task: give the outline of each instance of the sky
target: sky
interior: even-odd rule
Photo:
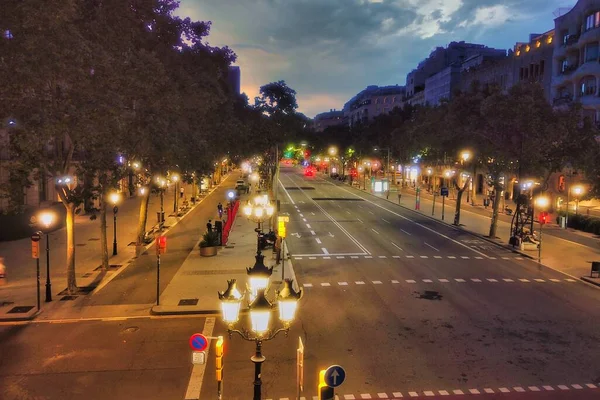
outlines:
[[[436,47],[445,46],[453,40],[484,44],[490,47],[509,49],[517,42],[528,41],[529,33],[542,33],[554,28],[554,11],[560,7],[572,7],[576,1],[540,0],[180,0],[181,4],[177,14],[195,20],[212,21],[211,32],[207,40],[211,46],[229,46],[238,56],[236,63],[241,68],[241,86],[252,102],[262,85],[282,79],[297,92],[298,110],[311,118],[321,112],[342,108],[345,102],[369,85],[404,85],[407,74]]]

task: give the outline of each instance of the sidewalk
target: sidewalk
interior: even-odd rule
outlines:
[[[100,219],[91,220],[88,216],[77,216],[75,220],[76,266],[76,275],[78,287],[90,290],[101,282],[105,282],[121,268],[125,266],[135,258],[135,243],[141,198],[133,197],[124,200],[117,215],[117,229],[118,255],[112,257],[113,228],[112,211],[107,214],[107,234],[110,270],[105,272],[98,270],[101,264],[100,233]],[[28,238],[20,240],[0,243],[0,256],[5,258],[7,269],[7,284],[0,287],[0,320],[8,320],[31,319],[36,312],[36,262],[31,257],[31,240]],[[66,232],[64,228],[50,233],[50,274],[52,286],[52,304],[45,303],[46,261],[45,247],[47,238],[42,239],[40,245],[40,283],[42,310],[61,300],[60,292],[64,291],[67,285],[66,272]],[[173,212],[173,190],[166,190],[164,198],[165,227],[171,227],[187,214],[194,206],[181,215],[177,218]],[[151,194],[148,211],[147,232],[157,224],[157,214],[160,210],[160,196]],[[191,193],[191,185],[184,185],[185,195],[188,200]],[[18,313],[14,311],[14,307],[19,307]]]
[[[600,261],[600,241],[591,234],[562,229],[557,224],[548,224],[543,229],[542,264],[548,267],[571,276],[600,286],[600,278],[590,278],[591,261]],[[512,217],[505,214],[499,214],[497,237],[492,239],[488,237],[491,219],[491,208],[486,209],[481,206],[472,206],[464,202],[461,207],[460,229],[463,229],[484,239],[518,252],[527,257],[537,260],[537,250],[521,252],[507,244],[510,236],[510,224]],[[420,210],[415,210],[416,191],[411,188],[404,188],[402,192],[400,204],[403,207],[442,222],[442,197],[436,195],[435,208],[432,216],[433,196],[422,190],[420,198]],[[398,205],[398,194],[397,189],[393,187],[387,199],[385,193],[376,194],[362,189],[352,188],[354,190],[369,194],[386,200]],[[454,218],[455,200],[446,198],[445,203],[445,223],[452,224]],[[539,230],[539,225],[535,222],[534,229]]]
[[[256,223],[249,221],[239,211],[231,232],[228,244],[220,249],[217,256],[211,257],[201,257],[197,245],[187,258],[160,297],[160,305],[152,307],[152,313],[157,315],[192,314],[221,315],[218,292],[227,290],[227,281],[236,278],[239,290],[243,293],[247,291],[246,285],[248,281],[246,268],[252,267],[255,262],[257,236],[255,231]],[[281,284],[281,264],[275,265],[274,253],[270,248],[261,252],[265,256],[264,263],[267,267],[274,266],[270,281],[273,288],[278,288]],[[294,286],[297,287],[291,261],[286,258],[284,262],[285,277],[294,279]],[[242,196],[242,203],[246,196]]]

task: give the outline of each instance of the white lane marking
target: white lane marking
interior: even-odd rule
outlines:
[[[493,257],[487,256],[487,258],[492,260],[496,260],[496,257]]]
[[[526,390],[521,387],[513,387],[513,389],[517,392],[526,392],[524,391]]]
[[[305,218],[301,219],[304,221],[302,222],[307,222],[307,219]]]
[[[448,391],[444,390],[439,390],[438,393],[442,396],[448,396],[450,395]]]
[[[345,259],[345,256],[336,256],[336,259]]]
[[[351,259],[357,259],[360,257],[356,256],[350,256]]]
[[[382,281],[372,281],[373,284],[382,284]]]
[[[477,256],[473,258],[478,259],[480,260],[484,258],[483,257]]]
[[[310,231],[312,235],[316,235],[315,231],[313,230]]]
[[[465,244],[460,242],[445,235],[439,232],[432,228],[430,228],[411,219],[393,211],[370,200],[352,192],[346,189],[340,187],[340,189],[345,191],[374,205],[395,215],[403,219],[411,222],[422,228],[427,230],[457,244],[458,245],[468,249],[486,258],[490,258],[489,256],[474,249]]]
[[[435,396],[434,392],[432,391],[424,391],[424,395],[427,397],[430,397]]]
[[[499,282],[497,280],[492,278],[488,278],[487,281],[492,282]]]
[[[409,396],[412,397],[418,397],[418,393],[416,392],[410,391],[412,392],[408,392]]]
[[[371,214],[373,215],[375,214],[371,211],[367,211]]]
[[[558,388],[562,390],[569,390],[569,387],[565,385],[557,385]]]
[[[322,243],[320,239],[319,238],[315,238],[316,242],[319,244],[321,244]]]
[[[402,251],[403,251],[402,248],[401,248],[396,244],[393,242],[391,242],[392,245]]]
[[[424,255],[420,256],[420,258],[425,259],[429,258],[427,257],[429,256],[422,256]]]
[[[493,389],[489,388],[484,388],[484,392],[488,394],[492,394],[495,393]]]
[[[554,391],[554,388],[552,386],[546,385],[542,387],[545,389],[543,390],[550,391]]]
[[[406,280],[406,283],[410,283],[413,284],[417,282],[414,280]]]
[[[412,255],[407,255],[406,258],[411,258],[411,259],[415,257]]]
[[[293,206],[297,209],[298,209],[298,206],[296,205]]]
[[[455,281],[458,282],[462,283],[467,282],[463,279],[459,278],[455,278]]]
[[[322,250],[324,254],[328,255],[329,253],[326,248],[321,248],[321,250]]]
[[[314,260],[317,258],[315,257],[309,257],[310,260]]]
[[[402,393],[399,392],[395,392],[391,394],[393,394],[393,397],[400,398],[402,397]]]
[[[363,281],[356,281],[355,284],[358,285],[363,285],[366,283]]]
[[[378,257],[378,258],[383,259],[387,258],[387,256],[383,255],[379,256]]]
[[[315,216],[316,214],[313,212],[311,212],[311,215]]]
[[[528,283],[531,282],[527,279],[521,278],[518,280],[525,283]]]
[[[303,286],[309,288],[309,287],[313,287],[313,284],[309,283],[304,283]]]
[[[512,279],[504,278],[503,280],[506,282],[514,282],[514,280]]]
[[[586,386],[591,389],[593,389],[597,388],[597,386],[593,384],[589,383],[587,383]]]
[[[508,260],[511,258],[507,257],[500,257],[504,260]]]
[[[555,282],[556,283],[561,281],[558,279],[550,278],[552,279],[548,279],[552,282]]]
[[[372,228],[371,229],[372,231],[379,235],[379,232]]]
[[[578,389],[583,389],[583,387],[581,385],[577,384],[572,384],[571,386],[574,388],[580,390]]]
[[[450,281],[447,279],[442,279],[444,278],[438,280],[443,283],[447,283]]]
[[[472,394],[480,394],[480,391],[477,389],[469,389],[469,392]]]
[[[199,399],[201,391],[204,375],[206,367],[206,363],[204,364],[194,364],[193,366],[185,396],[185,400]],[[208,317],[205,321],[204,327],[202,333],[205,337],[211,337],[214,329],[215,323],[215,317]],[[207,357],[210,350],[210,338],[209,340],[209,345],[206,351]]]
[[[403,229],[400,229],[401,231],[410,236],[412,235],[412,234]]]
[[[297,208],[296,204],[292,198],[287,190],[286,190],[284,185],[282,184],[281,180],[278,179],[280,186],[284,191],[284,192],[287,196],[292,204]]]
[[[363,221],[359,218],[356,219],[361,223],[363,223]]]
[[[438,249],[431,245],[426,242],[424,242],[424,244],[433,249],[434,249],[434,250],[439,252],[439,249]]]
[[[444,257],[441,256],[434,256],[435,259],[440,259]]]
[[[534,281],[542,283],[546,281],[543,279],[536,278],[538,279],[534,279]]]
[[[326,282],[324,282],[322,283],[321,284],[322,287],[327,287],[331,286],[330,283]]]
[[[453,393],[457,395],[463,395],[464,393],[463,391],[458,389],[459,390],[453,390]]]
[[[306,225],[308,229],[312,229],[311,225],[310,224],[306,224]]]
[[[423,279],[423,282],[426,283],[432,283],[433,281],[429,279]]]
[[[471,257],[467,256],[461,256],[462,259],[468,259]]]
[[[332,258],[330,257],[323,257],[324,260],[328,260]]]
[[[395,255],[393,257],[394,259],[398,259],[402,257],[401,256]]]
[[[364,256],[365,259],[371,259],[374,257],[372,256]]]
[[[300,217],[304,217],[304,216],[301,212],[299,215]]]
[[[342,286],[346,286],[349,284],[346,282],[338,282],[338,285]]]
[[[295,260],[301,260],[304,258],[300,257],[294,257]]]
[[[400,282],[397,280],[392,280],[391,283],[393,284],[397,284]]]
[[[344,399],[347,400],[355,400],[355,396],[351,394],[346,394],[345,396],[344,394]]]
[[[351,214],[350,211],[346,210],[347,215],[348,214]]]
[[[528,388],[530,391],[537,392],[541,391],[538,387],[534,386],[529,386]]]
[[[454,256],[447,256],[448,259],[456,259],[456,257]]]
[[[470,280],[473,282],[481,283],[482,282],[481,279],[473,278]]]
[[[385,399],[389,398],[387,394],[385,393],[377,393],[378,397],[381,398],[385,398]]]
[[[386,220],[387,219],[382,218],[383,221],[389,224],[390,224],[390,221]]]
[[[509,393],[510,391],[510,390],[504,387],[500,388],[499,387],[499,391],[503,393]]]

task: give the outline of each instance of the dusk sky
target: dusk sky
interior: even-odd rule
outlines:
[[[209,43],[216,46],[228,45],[237,53],[242,76],[242,90],[253,100],[261,84],[284,79],[287,84],[298,92],[299,111],[310,117],[332,108],[341,109],[344,103],[368,85],[404,85],[406,75],[437,46],[446,46],[449,42],[462,40],[498,48],[512,48],[517,41],[527,41],[530,33],[542,33],[554,28],[553,11],[560,7],[570,7],[576,3],[555,0],[254,0],[181,0],[179,15],[198,20],[209,20],[213,22]]]

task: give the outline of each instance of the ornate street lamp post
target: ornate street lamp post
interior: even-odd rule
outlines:
[[[302,296],[302,290],[295,292],[292,279],[286,279],[281,290],[276,292],[277,307],[282,327],[275,329],[270,327],[271,313],[275,309],[274,304],[267,299],[268,284],[269,278],[272,273],[272,269],[265,266],[263,262],[264,256],[257,253],[255,266],[247,269],[249,280],[248,307],[250,323],[250,329],[244,328],[236,329],[235,326],[239,319],[241,302],[245,295],[238,290],[235,278],[228,281],[228,287],[226,291],[217,293],[221,302],[222,318],[227,325],[230,339],[235,333],[245,340],[255,342],[256,346],[255,354],[250,358],[255,366],[253,400],[261,400],[261,367],[266,358],[262,354],[262,346],[263,342],[271,340],[282,332],[287,336],[296,313],[298,302]]]
[[[46,290],[45,301],[48,302],[52,301],[52,295],[50,273],[50,253],[49,238],[50,228],[54,223],[56,219],[55,213],[50,211],[44,211],[39,214],[39,219],[44,227],[46,232],[46,261],[47,265],[46,272]]]
[[[114,192],[110,194],[109,199],[111,203],[113,206],[113,222],[114,230],[113,234],[114,238],[113,243],[113,256],[118,254],[117,253],[117,218],[118,208],[117,204],[121,201],[121,196],[119,192]]]
[[[257,234],[257,252],[259,255],[261,251],[260,246],[261,223],[272,217],[274,213],[275,208],[266,195],[255,197],[252,202],[249,201],[243,208],[243,212],[246,217],[252,221],[256,222],[258,225],[256,230]]]

